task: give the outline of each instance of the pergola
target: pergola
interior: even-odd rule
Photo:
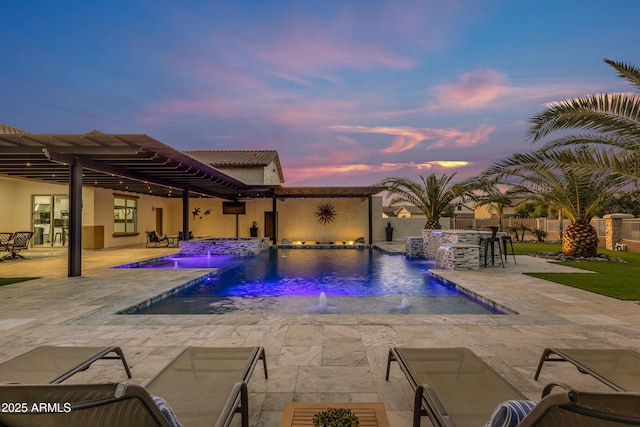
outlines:
[[[68,184],[70,207],[69,224],[68,277],[81,276],[82,186],[96,187],[164,197],[182,198],[183,233],[188,237],[189,196],[217,197],[232,200],[247,194],[272,197],[272,189],[265,187],[250,187],[212,167],[195,159],[144,134],[106,134],[96,131],[83,134],[30,134],[11,127],[11,133],[0,133],[0,175],[60,184]]]

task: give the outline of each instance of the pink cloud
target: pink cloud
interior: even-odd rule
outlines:
[[[248,53],[268,66],[267,72],[272,75],[298,82],[306,80],[300,76],[319,78],[334,82],[338,80],[334,72],[341,68],[370,69],[378,67],[397,69],[408,69],[417,64],[413,58],[395,53],[366,38],[359,39],[351,34],[350,25],[339,20],[331,22],[321,22],[310,17],[299,16],[288,25],[277,26],[278,32],[271,32],[268,37],[254,38],[236,42],[237,48]]]
[[[428,104],[428,110],[449,109],[475,109],[483,107],[509,91],[505,84],[507,75],[492,69],[485,68],[460,75],[455,83],[436,86],[430,90],[431,99]]]
[[[388,162],[376,164],[351,163],[311,166],[287,166],[287,185],[300,185],[300,183],[326,181],[338,176],[342,182],[352,182],[363,181],[369,183],[380,181],[383,177],[392,175],[405,174],[410,175],[428,170],[437,170],[461,168],[472,164],[465,161],[432,161],[423,163],[407,162]]]
[[[427,148],[434,148],[441,147],[447,144],[452,146],[465,147],[484,143],[495,129],[494,126],[484,124],[474,130],[468,131],[463,131],[452,128],[445,128],[441,129],[433,128],[393,127],[386,127],[344,126],[342,125],[330,126],[330,129],[341,132],[364,133],[390,135],[395,136],[393,143],[379,152],[385,153],[397,153],[407,151],[415,148],[425,141],[433,141]]]
[[[433,86],[428,92],[429,96],[425,109],[400,112],[400,114],[425,111],[429,112],[453,110],[457,111],[472,110],[487,107],[492,105],[510,109],[513,105],[529,103],[533,100],[558,99],[575,96],[592,90],[594,86],[573,82],[538,82],[534,85],[528,86],[516,86],[510,85],[506,74],[490,68],[481,69],[459,75],[454,83]],[[392,115],[396,112],[392,112],[388,115]]]

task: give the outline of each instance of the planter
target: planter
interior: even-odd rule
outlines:
[[[386,241],[392,241],[393,239],[393,227],[387,227],[385,228],[386,236]]]
[[[253,237],[258,237],[258,228],[256,227],[251,227],[250,230],[250,236]]]

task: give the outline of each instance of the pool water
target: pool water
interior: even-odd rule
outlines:
[[[172,259],[159,260],[158,264],[143,266],[153,268],[219,268],[217,275],[209,277],[197,284],[183,289],[166,298],[136,310],[134,314],[210,314],[235,312],[248,313],[300,314],[305,313],[366,314],[394,313],[415,314],[501,314],[502,312],[474,299],[458,289],[431,276],[428,271],[430,267],[425,261],[408,259],[403,256],[388,255],[372,249],[272,249],[254,257],[197,257],[190,259]]]

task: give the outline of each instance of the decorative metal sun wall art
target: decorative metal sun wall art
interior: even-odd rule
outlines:
[[[325,225],[330,222],[334,222],[336,215],[335,209],[332,205],[328,204],[324,204],[319,206],[316,212],[316,216],[318,217],[318,222]]]

